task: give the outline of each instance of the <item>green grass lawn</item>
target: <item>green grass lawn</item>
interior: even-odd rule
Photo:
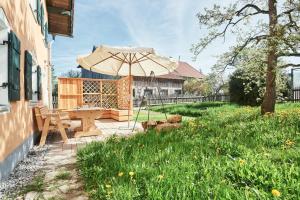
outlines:
[[[165,105],[164,107],[162,106],[157,106],[151,107],[151,110],[158,112],[165,112],[171,114],[179,114],[183,116],[194,117],[199,117],[203,115],[206,115],[208,107],[209,108],[219,107],[227,104],[229,103],[221,102],[201,102],[199,103],[179,104]]]
[[[159,111],[156,111],[150,110],[149,119],[152,120],[157,121],[161,120],[165,120],[166,119],[165,114]],[[146,110],[141,110],[137,120],[139,122],[147,121],[148,119],[148,111]],[[194,118],[193,117],[183,116],[183,121],[189,120]],[[133,120],[136,120],[137,115],[138,111],[136,109],[134,112],[133,118],[134,116]],[[168,113],[167,116],[168,117],[169,117],[173,115]]]
[[[158,134],[154,132],[149,132],[145,134],[139,134],[130,138],[112,138],[104,143],[91,143],[79,151],[77,156],[80,172],[85,182],[85,188],[92,199],[236,199],[300,199],[300,104],[279,104],[275,115],[260,116],[260,109],[256,107],[240,107],[233,105],[225,105],[207,108],[204,115],[195,120],[185,122],[182,128]]]
[[[164,113],[154,111],[150,111],[149,116],[150,120],[156,120],[154,121],[162,120],[166,119]],[[138,117],[137,121],[141,122],[143,121],[147,121],[148,119],[148,111],[146,110],[141,110]],[[136,110],[134,110],[134,117],[133,119],[135,120],[137,116],[138,111]],[[167,114],[167,117],[172,116],[169,114]]]

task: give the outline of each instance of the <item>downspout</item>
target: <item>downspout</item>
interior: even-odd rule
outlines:
[[[52,96],[52,65],[53,67],[52,62],[52,45],[54,41],[55,40],[50,40],[52,41],[48,42],[48,47],[47,45],[48,53],[48,98],[49,106],[52,110],[53,109]]]

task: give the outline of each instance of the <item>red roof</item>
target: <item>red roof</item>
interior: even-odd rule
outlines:
[[[195,78],[200,79],[204,77],[204,76],[201,72],[197,70],[193,67],[187,63],[185,62],[179,61],[178,66],[175,71],[172,72],[168,74],[164,75],[158,76],[158,78],[177,79],[191,78]]]

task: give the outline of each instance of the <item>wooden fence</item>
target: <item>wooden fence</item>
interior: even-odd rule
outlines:
[[[70,109],[80,107],[87,105],[91,107],[111,108],[124,109],[131,109],[131,103],[129,103],[129,77],[125,77],[118,80],[99,79],[77,78],[58,78],[58,96],[53,98],[53,107],[56,107],[60,109]]]
[[[300,88],[296,88],[292,90],[292,98],[291,98],[293,102],[300,102]]]
[[[218,95],[216,96],[189,96],[169,97],[162,97],[162,100],[164,104],[174,104],[183,103],[202,102],[211,102],[216,101],[229,102],[229,100],[230,100],[228,95]],[[161,104],[161,101],[158,96],[154,98],[149,98],[149,101],[150,105],[157,105]],[[52,100],[53,108],[58,108],[58,97],[57,95],[53,95]],[[140,105],[141,101],[142,100],[137,98],[133,100],[133,105],[134,107],[138,107]],[[299,93],[300,95],[300,91],[299,89]]]
[[[149,105],[160,105],[162,101],[165,104],[174,104],[183,103],[202,102],[212,102],[216,101],[229,102],[230,100],[229,95],[214,95],[212,96],[182,96],[170,97],[166,97],[164,96],[160,98],[158,97],[150,97],[146,98],[148,106]],[[141,102],[141,98],[137,98],[133,100],[133,104],[136,108],[137,107],[139,106]]]

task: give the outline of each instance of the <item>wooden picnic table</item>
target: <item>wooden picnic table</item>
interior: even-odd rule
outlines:
[[[70,118],[75,119],[73,118],[80,119],[81,121],[81,126],[76,128],[75,131],[76,131],[75,136],[76,137],[91,136],[95,135],[99,135],[102,133],[101,130],[97,129],[96,125],[95,124],[95,119],[100,118],[105,110],[106,109],[96,108],[78,108],[80,109],[76,109],[64,110],[69,113]]]

